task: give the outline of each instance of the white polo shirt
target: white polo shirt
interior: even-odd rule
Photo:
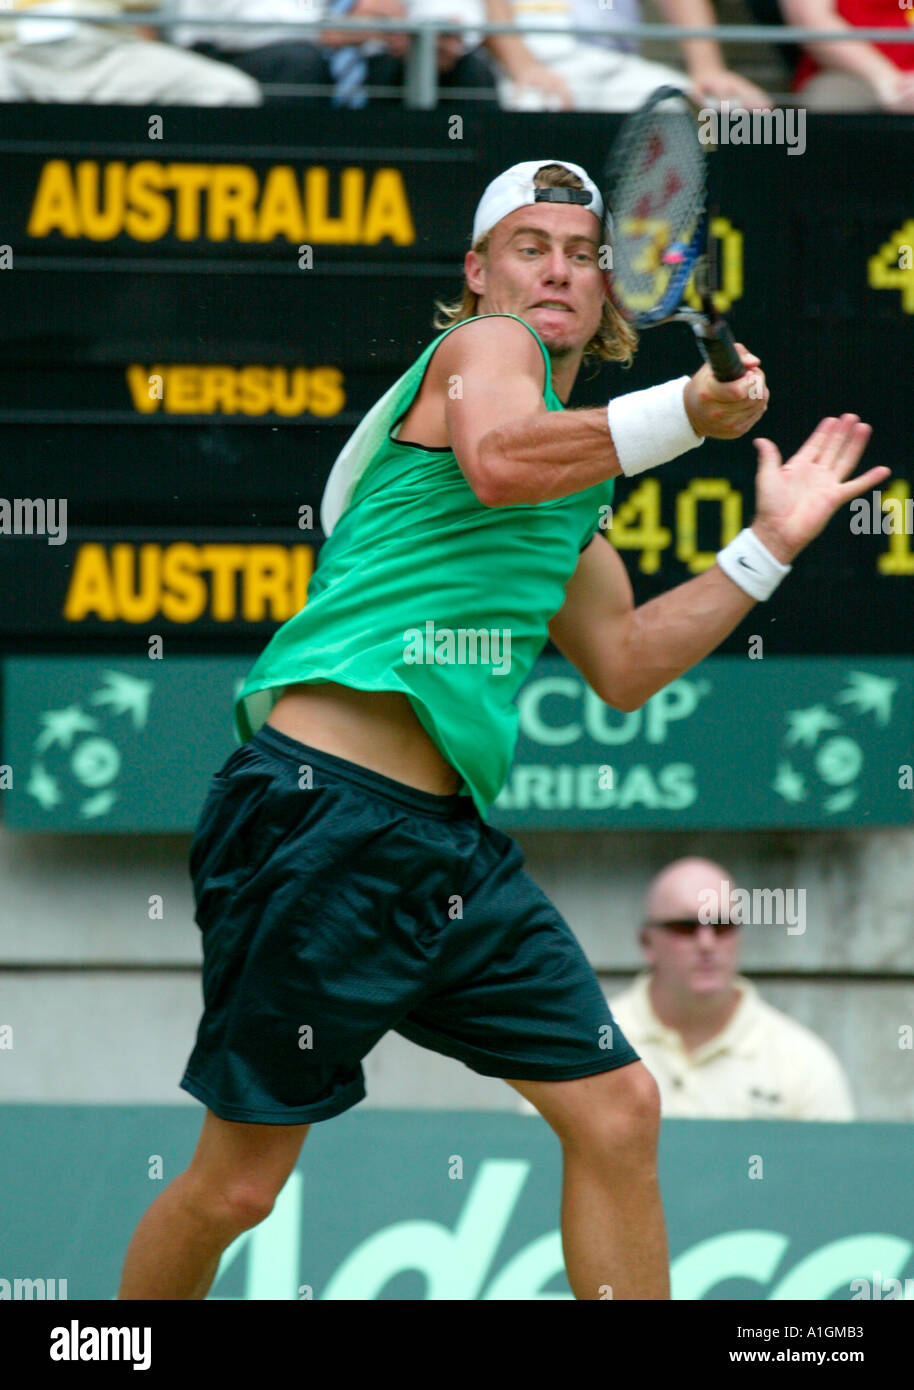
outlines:
[[[816,1034],[761,999],[753,983],[740,975],[733,980],[741,995],[740,1003],[722,1031],[691,1053],[685,1049],[679,1032],[663,1024],[655,1014],[648,991],[649,972],[642,972],[627,990],[609,1000],[611,1011],[625,1034],[659,1084],[663,1116],[724,1119],[763,1118],[794,1120],[844,1121],[854,1119],[853,1101],[843,1071],[833,1052]]]

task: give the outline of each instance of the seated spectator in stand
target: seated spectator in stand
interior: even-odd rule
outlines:
[[[171,27],[172,41],[207,57],[236,66],[267,87],[311,88],[307,91],[267,92],[264,98],[271,103],[324,106],[329,97],[336,106],[360,108],[367,104],[369,88],[402,87],[410,38],[405,34],[386,32],[360,34],[357,40],[344,30],[325,29],[297,32],[279,27],[276,22],[314,19],[332,25],[334,15],[366,19],[455,19],[455,32],[438,36],[438,84],[445,92],[458,87],[479,89],[474,105],[496,104],[499,69],[524,87],[536,88],[556,107],[570,108],[574,101],[561,77],[539,62],[518,36],[494,36],[486,40],[472,27],[485,20],[511,23],[507,0],[209,0],[201,11],[202,0],[177,0],[177,16],[205,15],[214,20],[259,20],[265,27],[200,26],[189,22]]]
[[[191,23],[176,25],[171,31],[174,42],[193,48],[196,52],[233,65],[265,85],[281,87],[312,87],[314,91],[265,94],[268,103],[325,107],[334,91],[337,105],[364,105],[364,87],[394,85],[402,81],[402,58],[408,48],[408,38],[401,34],[361,34],[358,48],[344,31],[296,31],[281,27],[282,21],[332,20],[333,13],[364,19],[398,19],[407,14],[402,0],[177,0],[177,16],[205,15],[214,20],[259,20],[265,27],[195,26]],[[353,50],[359,55],[353,63],[348,56]]]
[[[456,88],[474,89],[475,94],[472,105],[498,105],[496,70],[482,46],[482,35],[469,27],[487,18],[483,0],[406,0],[409,17],[413,20],[455,20],[455,33],[439,34],[437,47],[438,84],[444,93]]]
[[[470,27],[484,18],[483,0],[405,0],[405,16],[412,21],[454,20],[454,33],[440,32],[437,39],[437,86],[444,92],[462,88],[474,90],[473,106],[497,105],[496,72],[481,48],[482,35]],[[366,48],[353,46],[337,49],[330,59],[336,83],[335,104],[353,106],[364,104],[364,97],[358,90],[352,95],[350,75],[357,67],[360,55],[365,56]],[[402,39],[401,55],[387,71],[384,80],[388,86],[401,85],[405,78],[405,49],[412,40]],[[350,0],[328,0],[337,12],[356,13],[355,9],[346,10]],[[371,76],[363,79],[371,84]]]
[[[556,27],[556,34],[525,34],[524,39],[533,56],[563,78],[578,109],[628,111],[637,107],[658,86],[669,83],[687,89],[701,105],[724,101],[749,109],[771,106],[771,99],[752,82],[726,68],[719,44],[711,40],[691,40],[681,43],[687,75],[667,65],[641,58],[634,40],[614,37],[614,27],[641,22],[640,0],[616,0],[606,8],[594,0],[493,0],[494,4],[521,25],[537,23]],[[684,27],[712,27],[716,21],[709,0],[658,0],[669,22]],[[523,88],[506,76],[500,87],[502,105],[509,109],[541,109],[545,103],[535,90]],[[606,36],[577,39],[566,31],[575,28],[603,28]]]
[[[659,1084],[664,1116],[731,1119],[752,1118],[833,1121],[852,1120],[854,1106],[842,1069],[830,1048],[816,1034],[761,999],[752,983],[736,970],[744,927],[727,923],[727,917],[739,915],[730,877],[717,863],[688,857],[668,865],[649,885],[640,937],[648,967],[626,991],[610,999],[610,1007],[621,1028]],[[716,930],[708,917],[719,920]]]
[[[839,111],[881,110],[914,113],[914,44],[877,44],[849,41],[808,44],[794,79],[794,87],[801,101],[808,109]],[[914,10],[902,7],[898,0],[782,0],[784,16],[788,24],[824,30],[829,29],[846,31],[862,27],[908,29],[914,22]]]
[[[155,31],[146,26],[106,25],[80,22],[67,16],[75,13],[109,15],[156,10],[155,0],[6,0],[0,6],[0,100],[74,103],[203,105],[208,106],[260,106],[262,98],[258,83],[236,69],[157,41]],[[37,14],[54,14],[58,19],[35,19]]]
[[[512,23],[508,0],[405,0],[408,17],[413,20],[454,20],[456,32],[439,34],[437,49],[438,84],[443,96],[455,89],[470,88],[479,93],[472,98],[473,106],[498,104],[497,82],[502,71],[520,85],[534,87],[557,109],[570,109],[574,104],[571,94],[562,78],[536,59],[519,35],[494,35],[486,38],[473,27],[482,22]]]
[[[462,22],[460,35],[443,35],[439,38],[438,59],[438,85],[446,92],[453,87],[489,88],[496,102],[498,82],[505,79],[519,88],[537,91],[544,104],[555,109],[573,109],[575,100],[561,75],[537,59],[520,35],[511,34],[484,36],[466,27],[483,22],[509,24],[513,22],[509,0],[407,0],[410,17],[416,19],[453,18]]]
[[[495,71],[479,48],[482,36],[467,27],[483,18],[483,0],[303,0],[210,0],[205,11],[200,10],[201,0],[178,0],[178,12],[188,15],[204,12],[213,18],[262,20],[265,26],[276,21],[322,20],[331,28],[298,33],[280,28],[206,28],[184,23],[173,28],[174,40],[220,61],[235,64],[266,86],[316,89],[306,92],[266,93],[267,102],[324,106],[329,98],[335,106],[360,108],[367,104],[370,88],[402,87],[410,38],[406,33],[383,32],[354,35],[331,27],[335,17],[390,20],[455,19],[455,33],[438,36],[438,85],[443,88],[477,88],[488,94],[490,103],[497,103]]]
[[[499,94],[502,105],[509,105],[516,95],[519,105],[528,105],[534,109],[574,109],[575,101],[570,89],[560,73],[538,58],[520,34],[489,35],[485,44],[498,66]],[[485,0],[486,19],[489,23],[510,24],[514,22],[511,0]]]

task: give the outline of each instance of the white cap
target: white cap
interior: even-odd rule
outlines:
[[[543,159],[516,164],[490,182],[483,194],[477,207],[473,223],[472,242],[473,247],[498,222],[517,209],[543,201],[577,203],[585,206],[602,221],[604,212],[603,200],[598,189],[582,167],[566,160]],[[583,181],[584,189],[535,189],[533,182],[534,175],[547,164],[557,164],[577,175]],[[583,197],[585,190],[592,196],[585,203]]]

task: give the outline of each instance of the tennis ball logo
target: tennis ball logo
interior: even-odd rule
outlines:
[[[831,738],[819,749],[815,759],[816,767],[823,781],[830,786],[840,787],[852,782],[856,779],[863,765],[863,754],[860,745],[851,738],[839,736]]]
[[[81,820],[101,820],[111,809],[119,798],[117,783],[123,763],[119,742],[125,734],[145,727],[153,686],[152,680],[139,679],[115,670],[105,670],[100,687],[90,693],[84,703],[96,709],[92,714],[79,703],[41,712],[39,719],[42,727],[33,744],[35,750],[26,790],[46,811],[70,802],[74,796],[80,797],[79,814]]]
[[[100,788],[106,786],[115,779],[120,768],[121,760],[120,754],[116,746],[109,738],[94,737],[88,739],[75,749],[70,761],[71,770],[78,781],[89,788]]]

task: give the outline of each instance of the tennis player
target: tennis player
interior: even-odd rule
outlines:
[[[229,1242],[267,1216],[296,1161],[309,1124],[339,1115],[365,1097],[362,1059],[389,1029],[513,1086],[537,1108],[560,1139],[563,1154],[562,1233],[568,1280],[577,1299],[669,1298],[668,1257],[656,1162],[659,1115],[658,1088],[609,1012],[596,975],[562,916],[525,873],[518,844],[484,819],[509,771],[517,730],[516,693],[549,635],[606,704],[630,711],[709,654],[787,574],[794,557],[842,504],[883,480],[885,467],[848,482],[871,431],[853,415],[824,421],[786,466],[773,443],[758,439],[757,517],[700,576],[636,609],[624,567],[602,531],[618,475],[633,477],[703,445],[705,437],[735,439],[756,424],[769,399],[758,358],[739,348],[747,373],[736,382],[718,383],[707,368],[592,409],[564,410],[584,355],[627,360],[635,338],[610,305],[602,266],[603,208],[597,186],[578,165],[536,160],[512,167],[487,186],[476,211],[462,304],[441,309],[449,326],[370,410],[334,464],[322,502],[323,545],[304,610],[278,630],[248,676],[235,708],[241,742],[212,781],[192,846],[190,864],[203,943],[204,1013],[181,1086],[208,1107],[195,1157],[144,1214],[127,1253],[121,1299],[203,1299]]]

